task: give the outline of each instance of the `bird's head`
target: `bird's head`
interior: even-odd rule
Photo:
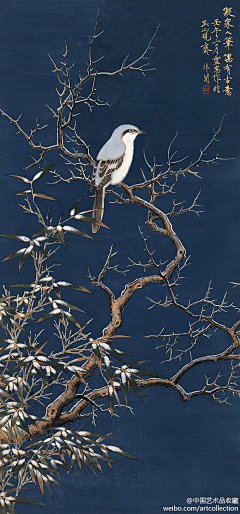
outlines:
[[[121,138],[124,143],[131,142],[129,141],[134,141],[138,134],[146,134],[146,132],[142,130],[141,130],[135,126],[131,125],[123,125],[117,128],[121,129]]]
[[[145,134],[146,132],[140,129],[133,125],[128,124],[124,124],[117,127],[112,134],[111,139],[115,142],[120,141],[118,142],[122,142],[126,144],[128,142],[133,142],[135,138],[136,138],[138,134]]]
[[[126,125],[121,125],[116,128],[113,132],[110,138],[100,150],[97,156],[97,160],[113,160],[122,157],[124,153],[127,146],[133,146],[134,140],[138,134],[144,134],[145,132],[139,129],[135,126],[128,124],[124,124]]]

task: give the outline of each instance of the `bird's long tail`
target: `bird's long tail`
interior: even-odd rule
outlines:
[[[101,221],[103,217],[104,209],[104,208],[105,188],[98,188],[100,189],[96,189],[95,196],[95,198],[93,208],[93,213],[92,217],[96,219],[97,221]],[[93,233],[97,233],[100,227],[97,223],[92,223],[92,231]]]

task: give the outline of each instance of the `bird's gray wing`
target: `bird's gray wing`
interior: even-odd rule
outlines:
[[[121,158],[121,157],[125,152],[126,148],[125,144],[121,139],[121,134],[118,133],[117,134],[115,130],[111,137],[105,144],[98,153],[97,158],[98,161],[103,160],[105,161],[110,160],[115,160]]]
[[[95,183],[97,188],[99,187],[103,187],[109,184],[111,180],[111,176],[112,172],[116,170],[122,165],[124,157],[124,153],[122,156],[116,159],[110,160],[105,160],[99,161],[95,179]]]
[[[98,161],[96,161],[93,166],[93,170],[90,186],[90,191],[91,193],[95,185],[95,179],[97,171],[98,165]]]

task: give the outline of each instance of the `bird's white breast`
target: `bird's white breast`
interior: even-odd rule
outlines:
[[[111,180],[110,184],[114,185],[118,184],[122,181],[123,181],[127,174],[131,165],[133,157],[134,149],[134,144],[133,140],[127,142],[126,147],[122,165],[116,170],[113,173],[112,171]]]

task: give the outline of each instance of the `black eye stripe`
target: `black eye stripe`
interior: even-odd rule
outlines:
[[[122,137],[127,133],[137,133],[137,130],[135,129],[127,129],[122,133]]]

